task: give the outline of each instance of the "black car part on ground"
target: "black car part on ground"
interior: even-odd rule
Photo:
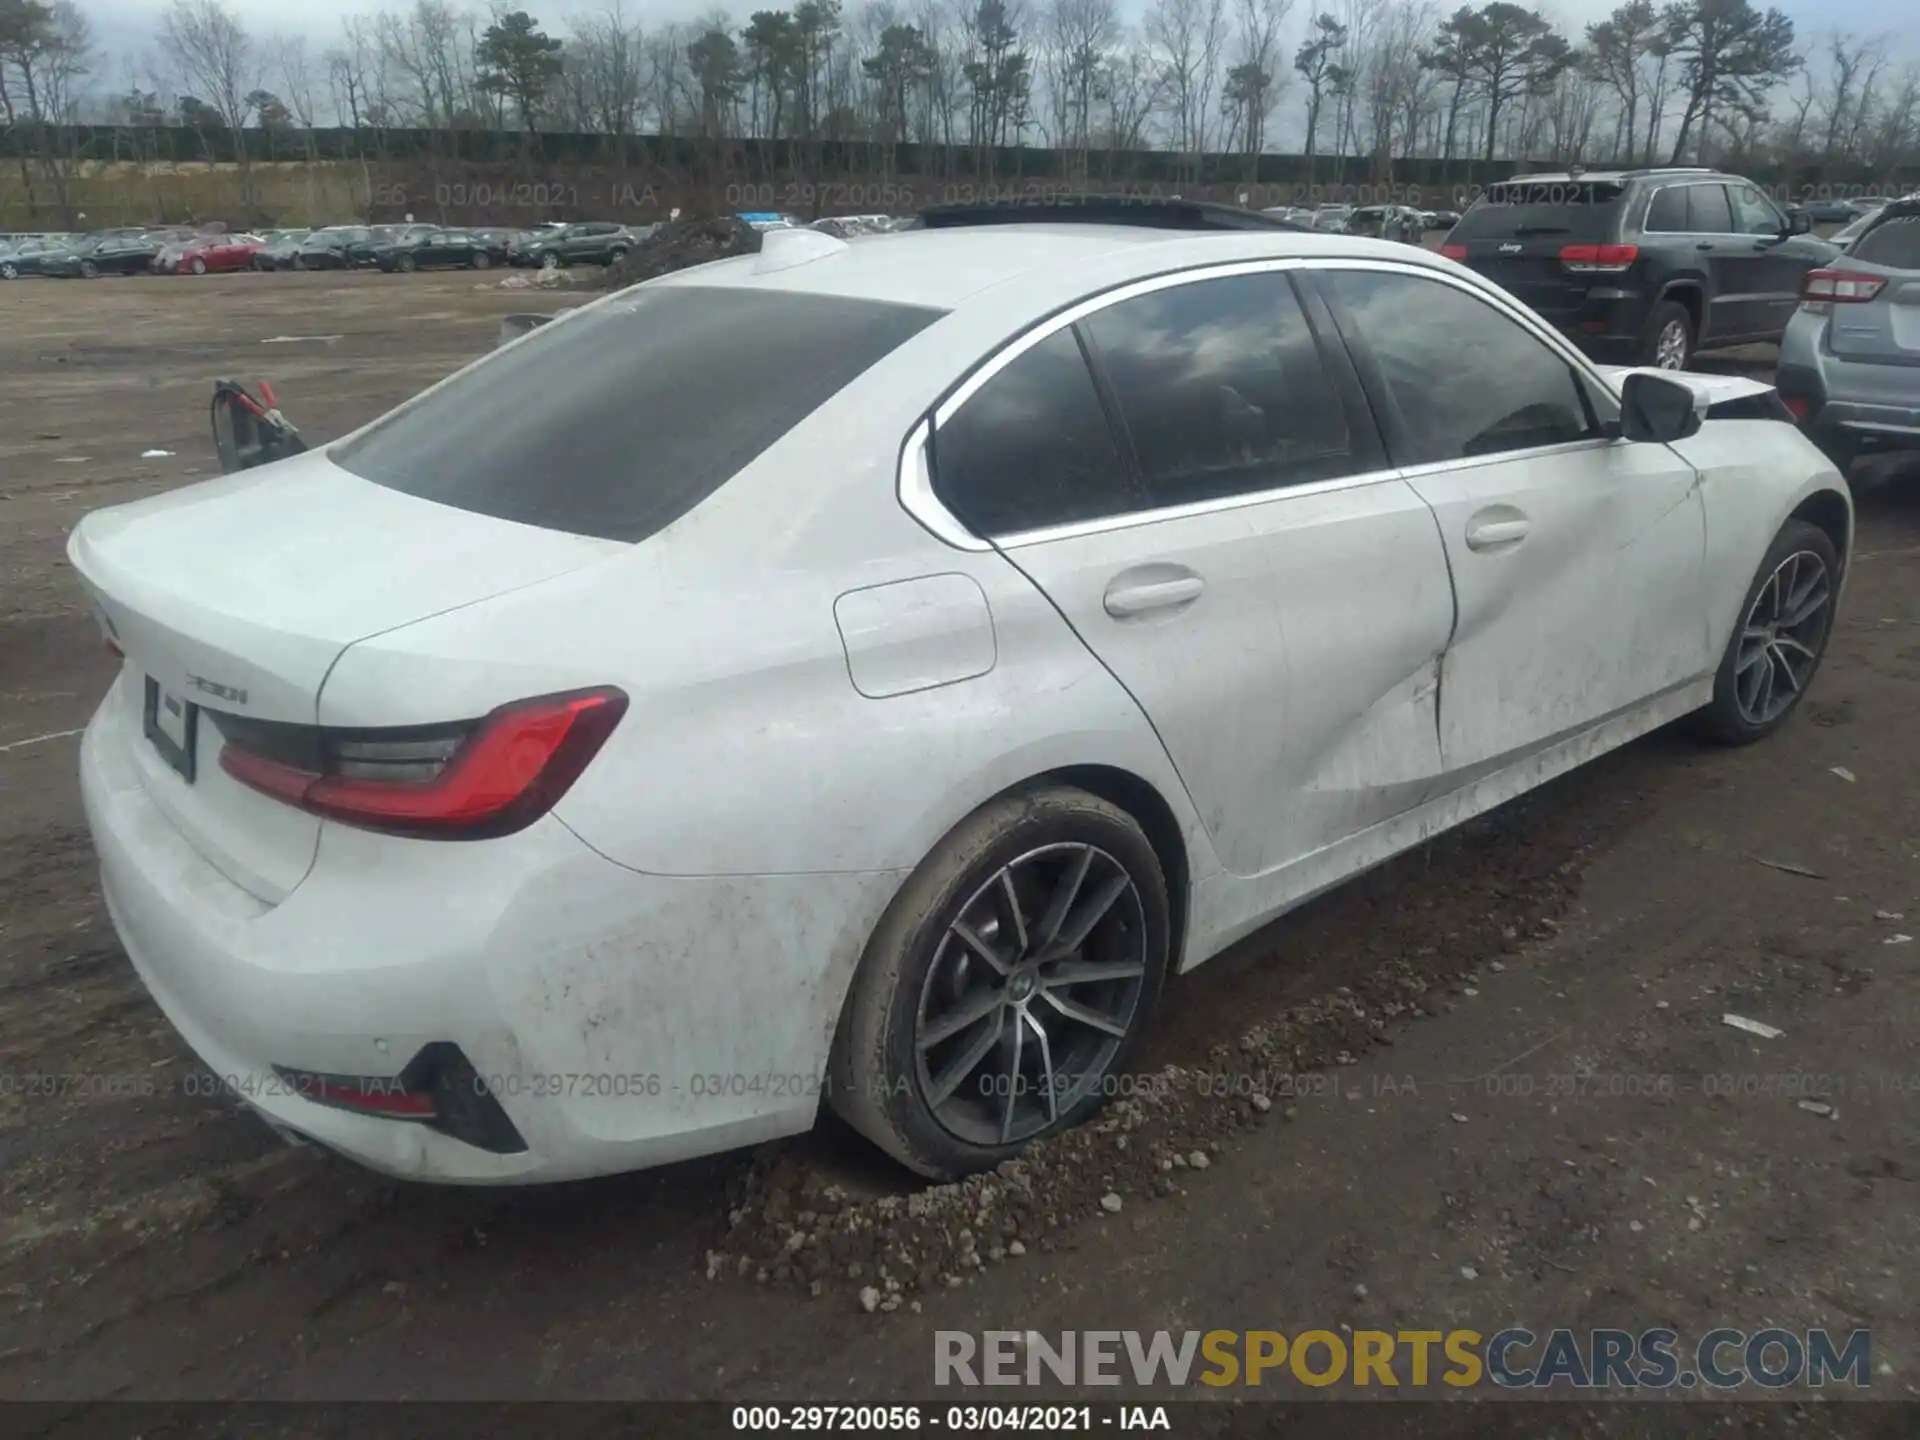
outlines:
[[[240,382],[229,379],[216,379],[210,411],[213,436],[223,472],[230,473],[301,453],[308,448],[296,428],[281,414],[270,383],[260,382],[262,399],[256,399]]]
[[[1072,194],[1024,196],[977,202],[958,202],[927,207],[920,212],[919,226],[930,229],[956,228],[998,224],[1071,223],[1118,225],[1189,231],[1255,230],[1307,231],[1312,228],[1268,213],[1212,201],[1173,199],[1143,199],[1124,195]]]

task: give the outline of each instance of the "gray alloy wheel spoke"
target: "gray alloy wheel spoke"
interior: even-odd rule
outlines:
[[[1057,963],[1042,976],[1040,982],[1043,988],[1144,977],[1145,964],[1127,961],[1117,962],[1097,962],[1081,960],[1068,960]]]
[[[989,989],[982,989],[958,1004],[937,1022],[922,1029],[917,1041],[919,1049],[926,1050],[956,1036],[1002,1008],[1004,1001],[998,987]]]
[[[1777,642],[1770,651],[1779,678],[1783,679],[1790,694],[1797,694],[1802,687],[1803,677],[1794,670],[1792,662],[1785,649]]]
[[[1011,867],[1001,869],[997,878],[1002,904],[1003,917],[1009,927],[1016,943],[1016,955],[1025,955],[1029,945],[1029,937],[1025,918],[1012,877]]]
[[[1082,850],[1078,858],[1060,878],[1039,923],[1039,944],[1046,949],[1053,948],[1070,909],[1092,865],[1093,851],[1089,848]]]
[[[1012,1056],[1007,1072],[1007,1083],[1000,1134],[1001,1143],[1007,1143],[1012,1137],[1015,1113],[1021,1089],[1021,1075],[1022,1039],[1025,1028],[1023,1017],[1016,1012],[1015,1023],[1012,1028]]]
[[[1810,662],[1817,657],[1816,652],[1797,638],[1783,632],[1776,637],[1776,647],[1783,652],[1796,652]]]
[[[934,1078],[928,1096],[928,1103],[936,1107],[950,1099],[959,1086],[1000,1042],[1005,1024],[1004,1010],[996,1014],[994,1024],[981,1030],[980,1037],[973,1041]]]
[[[953,934],[963,942],[967,948],[982,959],[1000,976],[1009,975],[1011,968],[1011,960],[997,952],[989,942],[963,920],[956,920],[951,928]]]
[[[1048,989],[1040,992],[1048,1004],[1070,1020],[1116,1037],[1125,1036],[1125,1028],[1093,1009]]]
[[[1049,1125],[1058,1121],[1058,1087],[1052,1060],[1050,1043],[1044,1026],[1023,1008],[1018,1014],[1018,1022],[1031,1027],[1040,1050],[1043,1073],[1043,1091]]]
[[[1116,870],[1113,876],[1100,884],[1073,908],[1066,922],[1060,929],[1050,950],[1057,954],[1070,954],[1079,950],[1097,923],[1132,884],[1131,878],[1123,870]]]

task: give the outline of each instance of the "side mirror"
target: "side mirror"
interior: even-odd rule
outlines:
[[[212,434],[223,473],[229,473],[261,465],[302,452],[308,448],[296,429],[279,414],[270,387],[263,385],[264,405],[233,380],[217,380],[211,407]]]
[[[1695,434],[1702,425],[1702,401],[1688,385],[1655,374],[1635,371],[1626,377],[1622,390],[1621,419],[1623,437],[1630,441],[1673,442]]]
[[[1789,211],[1787,217],[1787,235],[1810,234],[1814,226],[1811,214],[1803,209],[1796,208]]]

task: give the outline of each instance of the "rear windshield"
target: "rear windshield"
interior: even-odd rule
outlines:
[[[682,516],[869,367],[943,315],[940,310],[796,292],[675,286],[644,289],[544,327],[330,453],[335,462],[364,479],[412,495],[491,517],[610,540],[638,542]]]
[[[1882,212],[1871,227],[1853,243],[1849,253],[1853,259],[1893,268],[1920,270],[1920,207],[1902,205],[1890,213]]]
[[[1610,238],[1624,191],[1618,183],[1569,180],[1493,185],[1485,197],[1466,211],[1450,236],[1455,241],[1492,238],[1565,237],[1589,242]]]

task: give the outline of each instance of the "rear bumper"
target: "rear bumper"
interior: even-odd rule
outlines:
[[[1802,417],[1802,428],[1817,441],[1858,449],[1920,449],[1920,366],[1863,363],[1838,358],[1825,348],[1825,318],[1803,312],[1795,315],[1784,335],[1775,383],[1781,395]]]
[[[892,874],[673,879],[643,875],[606,861],[552,816],[511,838],[466,844],[401,841],[328,825],[311,875],[277,906],[258,899],[209,865],[145,793],[128,732],[103,709],[81,743],[81,789],[107,907],[137,974],[203,1065],[198,1084],[229,1089],[272,1123],[396,1177],[473,1185],[556,1180],[635,1169],[796,1133],[814,1121],[839,1002],[861,945],[898,882]],[[501,1154],[416,1122],[379,1118],[320,1105],[278,1076],[277,1067],[326,1075],[392,1078],[428,1045],[456,1045],[527,1145]]]

